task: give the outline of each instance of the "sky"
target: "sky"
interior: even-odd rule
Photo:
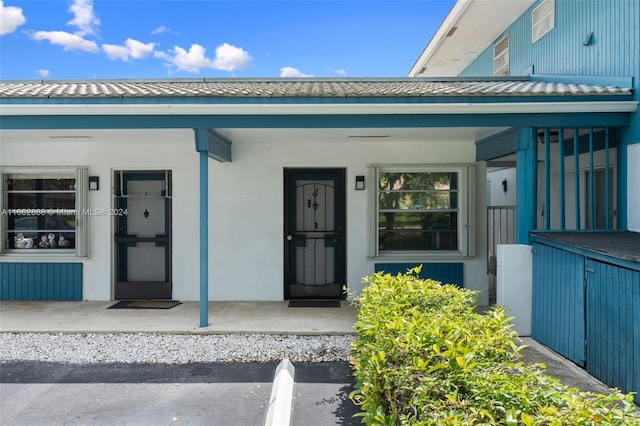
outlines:
[[[236,0],[232,1],[214,0],[0,0],[0,80],[11,80],[230,78],[325,77],[405,77],[456,0]]]

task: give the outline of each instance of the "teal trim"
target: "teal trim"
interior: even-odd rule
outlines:
[[[580,213],[581,209],[580,208],[580,173],[574,172],[574,184],[575,190],[574,189],[575,207],[574,209],[575,213],[575,225],[576,229],[581,229]],[[579,170],[579,143],[578,128],[574,128],[573,148],[574,162],[574,171],[577,171]]]
[[[558,158],[562,160],[559,161],[559,199],[560,225],[560,229],[564,230],[566,226],[565,217],[565,184],[564,149],[564,143],[558,143]],[[564,135],[564,128],[558,128],[559,135]]]
[[[186,115],[154,116],[143,115],[115,116],[0,116],[0,129],[115,129],[212,128],[353,128],[364,127],[368,128],[437,127],[587,127],[625,126],[630,122],[629,113],[578,113],[556,114],[408,114],[388,115],[384,114],[324,115]]]
[[[537,145],[535,142],[535,133],[533,128],[520,128],[518,138],[518,150],[516,154],[517,167],[516,168],[516,179],[517,183],[516,196],[517,200],[516,219],[516,244],[529,244],[530,240],[529,232],[536,228],[537,173]]]
[[[208,155],[206,151],[200,151],[199,156],[200,171],[199,172],[200,224],[200,283],[200,327],[206,327],[208,324]]]
[[[195,150],[198,152],[208,152],[208,129],[204,128],[195,128],[194,130],[195,146]]]
[[[593,128],[590,128],[589,131],[589,215],[590,221],[589,226],[590,230],[595,228],[595,186],[594,182],[595,178],[594,169],[593,137]]]
[[[633,77],[629,76],[601,76],[573,75],[540,75],[534,74],[529,77],[530,81],[541,82],[575,84],[579,85],[584,84],[589,85],[614,86],[624,88],[629,88],[633,87]]]
[[[627,230],[627,220],[628,198],[630,195],[628,192],[628,154],[627,149],[628,145],[627,141],[623,141],[618,145],[617,154],[617,192],[619,195],[617,198],[617,229],[622,230]],[[640,117],[640,113],[636,115]]]
[[[208,155],[212,158],[220,162],[231,162],[231,146],[232,142],[218,133],[212,129],[208,129],[207,133],[208,141]]]
[[[195,148],[197,152],[206,152],[208,156],[220,162],[231,162],[231,146],[232,142],[221,135],[212,129],[200,128],[194,129],[195,143]]]
[[[550,143],[550,132],[548,127],[544,131],[544,174],[545,178],[544,197],[544,229],[548,230],[552,227],[550,225],[551,211],[551,186]]]
[[[609,211],[610,207],[609,199],[610,195],[609,180],[609,140],[610,132],[608,126],[605,130],[605,229],[608,230],[610,229],[609,223],[610,219],[610,215]]]
[[[0,300],[27,300],[78,301],[82,300],[82,263],[41,263],[32,262],[28,263],[0,263]]]
[[[406,273],[408,269],[413,268],[422,264],[422,270],[418,277],[425,279],[431,279],[446,284],[451,284],[461,288],[464,287],[464,264],[460,262],[456,263],[375,263],[375,272],[383,272],[395,275],[399,273]]]
[[[506,156],[514,153],[517,151],[518,141],[518,128],[512,128],[480,140],[476,142],[476,161],[487,161]]]

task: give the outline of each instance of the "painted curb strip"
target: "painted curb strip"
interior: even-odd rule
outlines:
[[[293,392],[295,368],[291,362],[285,357],[276,369],[266,420],[264,426],[289,426],[290,424],[292,403],[293,399]]]

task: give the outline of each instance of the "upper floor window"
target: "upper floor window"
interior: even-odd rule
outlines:
[[[0,201],[0,230],[2,230],[3,244],[0,248],[0,252],[43,253],[51,254],[55,253],[82,256],[86,255],[86,246],[85,242],[86,230],[80,213],[84,210],[86,199],[84,183],[87,179],[86,169],[56,169],[8,168],[1,171],[3,197]]]
[[[507,34],[494,44],[494,76],[509,76],[509,35]]]
[[[555,0],[543,0],[532,12],[532,43],[534,43],[541,38],[555,27]]]
[[[376,203],[371,216],[372,228],[371,240],[375,241],[370,250],[372,256],[397,255],[424,255],[425,252],[467,256],[471,255],[469,236],[470,228],[469,213],[472,208],[469,201],[471,192],[469,180],[472,176],[473,166],[373,166],[371,172],[372,181],[376,182],[375,194],[371,194]]]

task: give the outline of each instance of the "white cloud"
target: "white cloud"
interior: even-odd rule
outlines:
[[[244,69],[250,66],[252,58],[247,52],[240,48],[225,43],[217,47],[215,58],[206,58],[206,48],[198,44],[192,44],[188,51],[178,46],[168,52],[154,52],[154,57],[167,61],[179,71],[185,71],[193,73],[197,73],[202,69],[212,69],[228,71],[230,72],[235,70]]]
[[[37,71],[40,77],[45,78],[49,76],[50,72],[50,71],[45,69],[41,69]]]
[[[339,69],[335,71],[337,75],[339,75],[343,77],[347,75],[347,74],[346,70],[342,69]]]
[[[176,67],[179,70],[195,73],[199,72],[201,68],[215,68],[213,60],[206,58],[205,56],[206,48],[194,43],[188,51],[177,46],[173,50],[174,55],[171,59],[171,61]]]
[[[292,77],[313,77],[313,75],[303,73],[299,70],[296,68],[291,67],[287,66],[280,69],[280,77],[285,77],[283,78]]]
[[[81,36],[62,31],[38,31],[33,33],[31,37],[34,40],[47,40],[52,44],[62,45],[65,50],[79,50],[94,53],[100,51],[96,43],[92,41],[86,40]]]
[[[157,35],[156,34],[168,33],[177,34],[177,32],[163,25],[161,25],[161,26],[151,31],[151,34]]]
[[[103,44],[102,49],[107,55],[111,59],[119,59],[124,62],[128,61],[129,57],[129,50],[124,46],[108,44]]]
[[[74,14],[74,18],[66,24],[78,27],[76,34],[83,36],[91,34],[95,34],[96,27],[100,26],[100,20],[95,15],[93,9],[93,0],[74,0],[68,11]]]
[[[224,43],[216,48],[216,57],[214,61],[215,69],[229,71],[229,72],[242,69],[249,68],[252,58],[246,51],[241,48],[225,43]]]
[[[4,6],[3,0],[0,0],[0,36],[3,35],[13,33],[19,26],[24,24],[27,21],[22,12],[22,9],[17,7],[11,6]]]
[[[108,44],[103,44],[102,49],[110,59],[119,59],[126,62],[131,58],[136,59],[144,59],[150,56],[153,51],[156,44],[154,43],[148,43],[146,44],[136,40],[129,38],[126,41],[124,46]]]

